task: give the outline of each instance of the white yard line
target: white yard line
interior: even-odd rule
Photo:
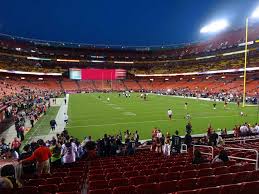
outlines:
[[[145,123],[150,123],[159,122],[170,121],[167,119],[162,119],[164,120],[160,120],[144,121],[140,121],[124,122],[118,123],[102,124],[98,124],[88,125],[76,126],[72,126],[66,128],[79,128],[84,127],[101,126],[110,126],[124,124],[128,124]],[[209,118],[217,118],[234,117],[240,117],[240,115],[230,115],[228,116],[220,116],[204,117],[198,117],[192,118],[192,120],[204,118],[204,119]],[[172,119],[172,122],[176,120],[187,120],[184,118],[175,118],[177,119]],[[251,115],[254,116],[256,115]]]

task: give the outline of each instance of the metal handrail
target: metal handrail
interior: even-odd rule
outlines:
[[[211,155],[213,159],[214,155],[214,150],[213,146],[201,145],[194,145],[193,148],[193,153],[194,155],[195,148],[198,147],[210,148],[211,149],[211,153],[201,152],[203,154],[207,155]]]
[[[257,150],[256,149],[252,149],[238,148],[225,147],[224,150],[231,150],[246,151],[255,152],[256,154],[256,159],[245,158],[232,156],[228,156],[228,158],[233,159],[235,159],[247,161],[251,161],[255,162],[255,170],[258,170],[258,163],[259,155]]]

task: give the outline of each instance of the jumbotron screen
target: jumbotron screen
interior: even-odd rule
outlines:
[[[91,69],[93,68],[85,69],[71,68],[70,67],[69,72],[70,79],[77,80],[110,80],[125,79],[126,75],[126,70],[122,69]]]

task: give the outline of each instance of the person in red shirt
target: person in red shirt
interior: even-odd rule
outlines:
[[[52,155],[50,150],[47,146],[46,148],[44,141],[41,139],[39,140],[38,141],[39,147],[33,152],[32,156],[29,157],[24,160],[20,161],[22,163],[29,161],[35,161],[37,162],[36,169],[38,175],[43,174],[50,173],[50,166],[49,159],[50,159]]]

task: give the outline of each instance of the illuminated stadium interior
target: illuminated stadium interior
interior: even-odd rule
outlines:
[[[0,17],[0,101],[0,193],[27,194],[77,194],[81,193],[98,194],[161,194],[165,193],[180,194],[225,194],[258,193],[259,177],[258,163],[259,129],[259,25],[258,21],[258,7],[249,17],[245,17],[246,25],[235,27],[229,18],[222,18],[209,22],[198,30],[201,36],[209,35],[208,39],[191,43],[153,46],[74,43],[63,41],[51,41],[11,35],[1,29],[1,14]]]

